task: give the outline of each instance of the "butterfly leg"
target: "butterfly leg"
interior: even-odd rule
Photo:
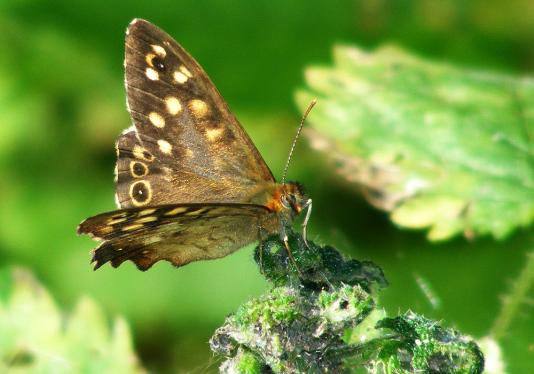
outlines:
[[[302,273],[299,268],[293,255],[288,242],[288,237],[286,232],[284,223],[281,224],[280,232],[280,236],[284,244],[284,246],[288,254],[288,256],[291,262],[292,262],[300,276],[302,277]]]
[[[306,246],[309,250],[309,246],[307,240],[307,230],[306,232],[308,222],[311,215],[312,207],[312,199],[308,199],[303,208],[303,209],[307,209],[305,218],[302,224],[302,235]]]

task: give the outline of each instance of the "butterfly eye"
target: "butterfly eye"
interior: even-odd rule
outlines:
[[[291,207],[291,205],[288,199],[288,197],[287,195],[283,195],[281,199],[282,206],[287,209],[290,209]]]

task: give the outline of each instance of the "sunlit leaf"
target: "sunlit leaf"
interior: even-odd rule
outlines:
[[[528,226],[534,218],[534,79],[513,77],[429,62],[392,47],[383,48],[371,53],[348,47],[336,47],[334,53],[334,67],[310,67],[306,72],[307,89],[299,92],[296,99],[302,109],[314,96],[320,100],[310,119],[311,127],[307,133],[313,147],[335,161],[338,172],[348,180],[360,186],[369,202],[375,206],[391,212],[391,219],[398,225],[409,228],[427,228],[430,240],[442,240],[462,232],[468,237],[486,234],[502,239],[518,226]]]

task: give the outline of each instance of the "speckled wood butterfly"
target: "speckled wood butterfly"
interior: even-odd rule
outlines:
[[[93,252],[92,261],[96,270],[108,261],[115,267],[130,259],[142,270],[146,270],[159,260],[168,260],[178,267],[193,261],[220,258],[268,234],[278,233],[287,244],[285,228],[302,210],[307,209],[305,224],[311,211],[311,199],[305,198],[301,185],[294,183],[276,183],[271,171],[204,71],[190,55],[166,33],[147,21],[136,18],[128,27],[125,46],[125,83],[127,94],[127,106],[134,125],[122,133],[117,141],[116,188],[116,200],[119,210],[97,215],[82,222],[78,228],[78,233],[87,234],[102,242]]]

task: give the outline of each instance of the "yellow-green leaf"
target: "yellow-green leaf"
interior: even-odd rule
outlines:
[[[461,232],[468,237],[490,234],[497,238],[504,237],[517,227],[530,225],[534,218],[534,79],[466,69],[423,60],[394,47],[386,47],[370,53],[352,47],[336,47],[334,53],[334,67],[312,67],[306,70],[307,89],[297,92],[297,102],[303,109],[312,98],[319,98],[318,104],[309,119],[311,126],[306,133],[312,145],[334,161],[338,172],[351,182],[359,186],[370,203],[391,213],[392,221],[406,228],[429,228],[428,237],[433,240],[443,240]]]

